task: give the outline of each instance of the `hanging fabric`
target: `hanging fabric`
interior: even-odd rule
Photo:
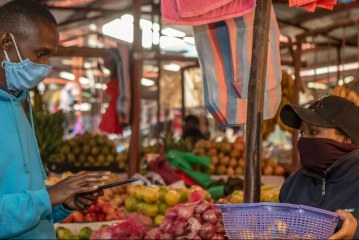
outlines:
[[[119,95],[117,99],[117,106],[116,108],[119,119],[119,124],[123,126],[128,125],[130,121],[130,113],[131,91],[130,67],[129,62],[129,50],[128,46],[122,44],[118,44],[117,49],[109,49],[109,54],[116,63],[116,77],[118,80],[118,85]]]
[[[122,128],[119,123],[119,118],[116,110],[117,100],[119,96],[118,85],[118,79],[112,79],[107,85],[106,93],[110,96],[110,99],[109,104],[105,112],[102,116],[101,121],[99,125],[99,129],[104,132],[114,134],[122,134],[123,129]]]
[[[289,6],[292,7],[299,7],[303,8],[307,11],[310,12],[314,12],[317,7],[326,9],[333,10],[334,5],[336,5],[337,0],[289,0]]]
[[[118,52],[122,63],[118,65],[118,69],[119,89],[120,95],[118,99],[117,106],[117,112],[119,116],[119,125],[124,126],[130,124],[131,99],[131,89],[130,66],[130,53],[128,45],[118,44]]]
[[[192,26],[212,23],[220,21],[231,18],[242,16],[255,7],[255,0],[161,0],[162,17],[163,21],[169,23],[179,25],[188,25]]]
[[[131,93],[131,85],[129,59],[129,49],[127,45],[119,44],[117,49],[109,49],[108,53],[116,65],[116,70],[114,74],[114,77],[107,85],[106,93],[111,97],[108,107],[102,117],[99,127],[99,129],[105,132],[110,133],[118,134],[122,133],[122,128],[126,126],[130,123]]]
[[[240,125],[246,123],[249,74],[251,63],[253,35],[254,15],[254,10],[251,10],[244,16],[210,24],[193,27],[196,48],[201,66],[203,82],[205,106],[213,116],[218,123],[228,125]],[[264,109],[263,116],[265,120],[274,117],[276,113],[281,100],[281,68],[279,46],[279,30],[274,11],[272,7],[269,37],[269,41],[264,99]]]

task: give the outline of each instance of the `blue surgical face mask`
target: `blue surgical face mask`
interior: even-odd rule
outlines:
[[[33,88],[37,86],[50,72],[53,68],[51,66],[44,64],[38,64],[33,62],[29,59],[23,60],[20,54],[16,43],[14,38],[12,34],[10,34],[14,43],[15,48],[20,61],[21,62],[15,63],[17,62],[11,62],[9,58],[8,54],[5,49],[4,52],[6,59],[0,64],[5,71],[5,75],[7,83],[7,88],[12,91],[21,91]]]

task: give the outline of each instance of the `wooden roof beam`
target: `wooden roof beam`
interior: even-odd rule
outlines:
[[[121,9],[106,9],[98,7],[67,7],[51,6],[51,5],[46,7],[51,10],[64,11],[87,12],[99,12],[105,14],[115,14],[122,11]]]
[[[90,58],[93,57],[106,57],[108,53],[108,49],[104,48],[77,47],[66,47],[60,46],[59,45],[57,53],[53,56],[58,57],[78,56]],[[153,54],[149,52],[145,52],[144,55],[144,60],[150,60],[159,59],[163,61],[181,61],[188,62],[192,61],[198,63],[198,58],[196,57],[187,57],[180,55],[175,55],[163,54],[159,55],[157,54]],[[292,61],[282,60],[282,65],[289,66],[293,66],[293,62]],[[306,62],[302,62],[302,66],[306,68]]]
[[[289,21],[285,20],[284,20],[277,18],[277,21],[280,23],[290,26],[298,28],[305,31],[305,32],[301,34],[303,34],[313,31],[313,29],[310,29],[305,27],[300,24],[293,23]],[[316,35],[322,35],[322,36],[334,41],[339,45],[341,44],[342,40],[342,39],[337,38],[327,35],[327,33],[319,33]],[[353,43],[347,42],[347,45],[350,46],[356,47],[357,45]]]
[[[329,25],[325,27],[318,28],[310,30],[307,31],[297,35],[296,38],[299,39],[303,39],[309,36],[321,35],[325,35],[331,31],[332,31],[338,28],[344,27],[348,27],[357,24],[359,24],[359,17],[353,17],[349,19],[340,20],[342,21],[337,21],[336,23]]]

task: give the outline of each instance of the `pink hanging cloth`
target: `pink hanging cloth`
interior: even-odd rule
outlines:
[[[169,23],[179,25],[191,25],[189,26],[201,25],[220,21],[231,18],[242,16],[255,7],[255,0],[161,0],[162,12],[162,17],[163,21]]]
[[[292,7],[299,7],[304,8],[306,11],[310,12],[314,12],[317,7],[333,10],[333,8],[337,1],[335,0],[289,0],[289,6]]]

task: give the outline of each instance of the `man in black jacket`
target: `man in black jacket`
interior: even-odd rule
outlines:
[[[297,142],[297,149],[299,153],[302,168],[297,171],[286,180],[281,189],[279,198],[281,202],[311,206],[331,211],[335,211],[343,217],[344,221],[341,229],[332,236],[331,239],[346,239],[359,238],[359,233],[357,221],[359,217],[359,124],[359,108],[352,102],[346,99],[335,96],[328,96],[316,101],[307,108],[295,105],[287,105],[282,108],[280,115],[283,123],[292,128],[300,130],[300,137]]]

